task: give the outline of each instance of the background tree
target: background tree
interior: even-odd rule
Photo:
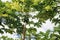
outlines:
[[[26,28],[27,30],[26,25],[30,24],[28,25],[33,24],[34,24],[34,26],[40,27],[42,23],[46,21],[48,19],[53,20],[54,17],[57,13],[56,7],[57,8],[56,0],[47,0],[49,1],[45,0],[12,0],[12,2],[8,2],[7,0],[7,2],[3,2],[0,0],[0,5],[1,3],[0,8],[0,16],[1,20],[0,24],[2,25],[2,23],[8,26],[10,28],[6,29],[4,25],[3,28],[0,29],[0,32],[3,33],[2,29],[3,30],[7,32],[12,33],[14,32],[14,29],[18,29],[16,31],[17,33],[22,35],[22,40],[25,40],[26,30],[27,32]],[[34,23],[34,21],[30,21],[29,18],[35,19],[36,17],[38,21],[39,22]],[[39,12],[37,14],[33,16],[28,13],[33,12],[37,12],[35,11]],[[34,28],[30,28],[30,29],[35,30]],[[30,32],[29,30],[30,33],[34,31],[32,31]],[[34,14],[36,13],[31,13]]]

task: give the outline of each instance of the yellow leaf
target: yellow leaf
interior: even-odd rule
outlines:
[[[11,6],[9,2],[6,2],[5,5],[6,7],[10,8]]]
[[[52,9],[53,8],[49,5],[48,4],[45,8],[45,10],[47,10],[48,11]]]
[[[25,1],[23,0],[19,0],[23,2]]]
[[[20,6],[18,2],[14,2],[9,5],[11,5],[11,9],[20,10]]]
[[[9,15],[7,14],[2,14],[3,17],[7,17]]]
[[[36,5],[40,2],[42,3],[44,0],[31,0],[35,3],[33,4]]]

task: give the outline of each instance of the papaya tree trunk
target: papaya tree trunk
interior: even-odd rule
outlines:
[[[25,40],[26,29],[26,25],[27,25],[29,21],[28,16],[28,14],[26,14],[24,19],[23,30],[23,34],[22,32],[23,38],[22,36],[23,39],[21,40]]]
[[[29,35],[29,40],[31,40],[31,35]]]
[[[26,29],[26,25],[23,25],[23,31],[22,36],[22,40],[25,40]]]

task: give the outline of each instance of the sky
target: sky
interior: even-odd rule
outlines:
[[[5,1],[11,2],[13,0],[1,0],[3,2],[7,2]]]
[[[44,22],[42,26],[41,24],[41,28],[37,28],[38,32],[40,31],[45,32],[48,30],[54,31],[52,30],[54,30],[53,26],[54,28],[54,23],[53,23],[48,19],[45,24]]]

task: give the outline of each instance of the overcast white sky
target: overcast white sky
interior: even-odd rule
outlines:
[[[44,24],[40,27],[42,28],[37,28],[38,32],[41,31],[45,32],[45,31],[49,30],[53,31],[54,30],[53,26],[54,28],[54,24],[51,22],[49,21],[51,20],[47,20],[46,23],[42,23]]]

